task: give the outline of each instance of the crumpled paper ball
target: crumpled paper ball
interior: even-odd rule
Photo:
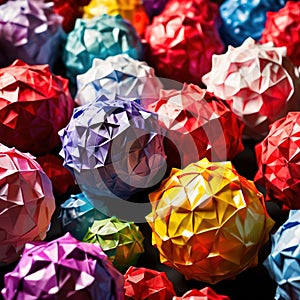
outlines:
[[[62,18],[53,11],[53,3],[45,3],[41,1],[19,0],[17,1],[9,1],[1,6],[0,13],[0,41],[2,54],[0,58],[0,66],[7,66],[17,59],[20,59],[29,64],[48,64],[52,70],[60,54],[60,48],[64,38],[65,34],[62,28]]]
[[[28,153],[23,153],[13,148],[9,148],[0,144],[0,163],[1,167],[0,176],[1,183],[0,188],[1,197],[0,204],[0,263],[10,263],[16,261],[21,253],[26,243],[35,240],[43,240],[46,236],[55,208],[55,200],[53,195],[51,182],[40,166],[32,156]]]
[[[170,176],[163,181],[159,189],[148,195],[152,205],[152,211],[146,218],[152,230],[152,244],[158,249],[160,256],[160,262],[177,270],[184,275],[187,280],[193,279],[213,284],[225,279],[232,279],[243,271],[258,264],[258,254],[261,248],[269,239],[269,233],[275,223],[268,214],[265,207],[263,195],[257,190],[253,182],[238,174],[231,162],[210,162],[205,158],[200,161],[189,165],[182,170],[173,168]]]
[[[277,284],[276,294],[273,298],[277,300],[282,299],[299,299],[300,295],[300,247],[299,249],[300,241],[300,210],[291,210],[288,218],[272,236],[271,235],[272,247],[270,253],[263,263],[264,267],[268,270],[270,276]]]
[[[134,222],[119,219],[114,216],[110,218],[102,220],[95,220],[84,236],[83,241],[89,243],[99,244],[108,257],[116,268],[121,271],[132,265],[136,265],[138,259],[144,251],[143,240],[144,242],[144,237],[139,228]]]
[[[112,98],[118,96],[129,99],[153,98],[158,99],[160,90],[163,86],[158,77],[156,77],[154,69],[148,65],[145,61],[140,61],[132,58],[126,54],[118,54],[120,55],[110,56],[104,60],[95,58],[93,61],[92,67],[85,73],[77,76],[77,86],[78,90],[74,101],[79,105],[86,104],[95,100],[105,94]]]
[[[0,142],[11,147],[15,147],[21,151],[30,153],[37,156],[45,154],[53,149],[60,144],[60,139],[57,132],[62,128],[67,125],[72,115],[74,104],[68,89],[68,81],[62,77],[52,74],[48,65],[29,65],[20,60],[16,60],[13,64],[8,67],[0,69]]]
[[[81,18],[83,13],[83,6],[87,5],[91,1],[89,0],[46,0],[46,2],[53,2],[54,6],[54,12],[59,15],[63,17],[62,26],[65,32],[68,33],[73,30],[75,23],[77,18]]]
[[[169,0],[143,0],[143,4],[144,8],[150,19],[151,20],[154,18],[152,17],[159,15],[164,9]]]
[[[286,57],[286,47],[275,47],[272,43],[260,44],[256,43],[252,38],[248,38],[241,46],[235,48],[230,46],[225,54],[219,55],[215,55],[212,60],[212,68],[210,72],[203,76],[203,81],[209,92],[213,92],[216,96],[227,101],[233,111],[245,124],[244,137],[256,140],[262,140],[267,134],[271,123],[287,114],[288,111],[300,109],[299,101],[297,100],[295,67],[290,65],[289,61]]]
[[[74,178],[72,174],[68,169],[63,166],[63,160],[62,158],[52,154],[48,154],[35,158],[44,171],[52,182],[53,192],[55,196],[60,197],[66,195],[71,189],[75,188],[76,184]]]
[[[114,15],[120,14],[122,17],[130,22],[136,30],[139,35],[142,36],[147,26],[149,25],[150,21],[141,0],[91,0],[90,3],[83,8],[83,18],[88,18],[88,19],[103,15],[103,14]]]
[[[286,206],[290,209],[300,209],[300,202],[299,198],[300,190],[300,173],[299,175],[300,161],[299,151],[300,145],[300,112],[289,112],[286,117],[284,117],[274,122],[270,127],[270,131],[264,140],[257,144],[255,148],[258,170],[253,180],[258,184],[262,185],[266,190],[266,199],[269,200],[276,201],[280,204]]]
[[[293,2],[289,0],[284,7],[277,12],[268,12],[265,27],[260,40],[261,43],[272,42],[278,47],[285,46],[287,49],[287,55],[296,66],[300,66],[300,17],[299,19],[300,11],[300,1]]]
[[[66,76],[70,79],[72,83],[76,83],[76,75],[84,73],[92,66],[93,59],[96,58],[104,59],[110,56],[121,54],[126,54],[135,59],[142,59],[142,46],[141,41],[136,31],[129,22],[125,20],[119,15],[113,16],[105,14],[91,19],[84,19],[80,18],[76,20],[75,27],[68,35],[67,40],[63,54],[63,59],[66,69]]]
[[[132,300],[148,299],[149,300],[171,300],[175,293],[172,282],[168,278],[165,272],[160,272],[156,270],[149,269],[142,267],[138,267],[130,266],[124,275],[124,287],[125,299],[127,300],[131,299]]]
[[[182,296],[180,297],[175,296],[171,299],[174,300],[230,300],[230,298],[228,296],[222,295],[217,294],[213,289],[209,287],[206,287],[200,290],[193,289],[187,292]]]
[[[85,243],[78,241],[68,233],[50,242],[36,242],[27,244],[20,260],[14,270],[6,274],[4,279],[5,285],[2,294],[5,300],[14,299],[105,299],[124,300],[124,293],[123,289],[124,281],[122,274],[117,270],[113,266],[105,254],[99,246]]]
[[[182,168],[205,157],[212,161],[218,161],[231,160],[238,154],[244,150],[242,139],[242,134],[244,126],[243,122],[239,120],[225,103],[225,102],[203,89],[193,84],[184,84],[182,90],[161,90],[160,97],[157,101],[142,99],[143,106],[148,110],[158,114],[158,119],[162,127],[166,129],[166,134],[165,149],[169,164],[173,167]]]
[[[99,210],[107,215],[116,215],[106,211],[107,206],[111,206],[113,210],[118,206],[116,199],[127,200],[139,192],[144,192],[156,185],[164,175],[166,162],[166,158],[163,145],[163,131],[158,122],[156,114],[146,111],[141,105],[134,101],[126,101],[119,98],[111,99],[103,97],[106,99],[75,108],[73,115],[68,125],[59,132],[62,143],[62,149],[60,154],[64,159],[64,166],[71,169],[82,191],[95,206]]]
[[[155,17],[152,22],[147,28],[145,34],[145,44],[147,48],[145,58],[156,71],[158,76],[167,78],[181,82],[193,83],[202,85],[201,77],[211,69],[211,61],[213,54],[219,54],[223,52],[224,46],[219,36],[218,30],[219,22],[218,6],[214,3],[202,0],[195,6],[193,11],[186,10],[184,5],[181,5],[179,9],[175,12],[166,9],[159,15]]]
[[[69,232],[74,237],[78,240],[82,241],[90,226],[92,226],[95,220],[100,220],[104,219],[108,217],[103,214],[94,207],[86,198],[82,192],[78,194],[71,194],[69,198],[65,202],[61,204],[61,209],[59,218],[61,219],[62,231],[65,233]]]
[[[240,46],[248,37],[252,37],[255,40],[259,40],[265,27],[266,17],[267,12],[272,11],[277,11],[284,6],[287,0],[267,0],[269,1],[261,0],[252,1],[236,0],[225,0],[220,6],[220,13],[222,21],[222,25],[220,28],[220,34],[222,39],[226,45],[231,45],[235,47]]]

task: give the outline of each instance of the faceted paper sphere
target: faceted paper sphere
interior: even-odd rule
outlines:
[[[68,88],[68,81],[62,77],[52,74],[48,65],[29,65],[17,59],[13,64],[6,68],[0,69],[0,142],[10,147],[16,147],[19,151],[28,152],[36,156],[44,154],[52,150],[61,143],[57,132],[62,128],[67,125],[71,117],[74,106],[74,102],[70,95]]]
[[[259,40],[265,27],[266,15],[268,11],[277,11],[284,6],[287,0],[267,0],[269,1],[261,0],[252,1],[236,0],[224,0],[220,7],[220,13],[222,20],[222,25],[220,29],[220,34],[226,45],[239,46],[249,37],[251,37],[255,40]]]
[[[105,214],[104,207],[100,207],[105,199],[109,199],[106,204],[114,207],[116,198],[127,200],[137,193],[146,191],[153,186],[164,176],[165,168],[165,156],[162,131],[157,119],[157,115],[147,111],[134,101],[126,101],[119,98],[109,99],[104,97],[105,99],[75,108],[73,116],[66,128],[60,131],[60,136],[63,144],[61,154],[64,159],[64,165],[72,170],[81,189],[90,201],[95,196],[94,206]]]
[[[175,294],[172,282],[168,279],[165,272],[161,272],[154,270],[149,269],[142,267],[138,267],[130,266],[124,275],[124,291],[126,300],[138,300],[142,299],[155,300],[171,300]]]
[[[63,55],[63,59],[66,67],[66,75],[74,84],[76,81],[76,76],[85,72],[92,66],[93,59],[96,58],[104,59],[110,56],[125,53],[135,59],[140,59],[142,55],[142,44],[135,30],[130,23],[123,19],[120,15],[112,16],[106,14],[90,19],[77,19],[73,30],[69,33]]]
[[[299,299],[300,295],[300,245],[300,210],[291,210],[288,218],[282,226],[271,236],[272,246],[270,253],[263,264],[268,271],[270,276],[277,284],[276,293],[274,299]]]
[[[0,15],[0,41],[1,47],[0,66],[7,66],[17,59],[20,59],[29,64],[48,64],[52,70],[60,54],[60,47],[65,34],[62,28],[62,18],[58,15],[54,13],[53,7],[53,3],[45,3],[41,1],[19,0],[17,1],[9,1],[1,6]]]
[[[166,136],[168,139],[165,145],[165,149],[169,163],[173,167],[180,168],[206,157],[210,160],[217,161],[231,160],[239,153],[243,151],[242,136],[244,125],[223,101],[207,91],[192,84],[185,84],[181,90],[161,90],[160,97],[158,100],[146,99],[142,99],[142,103],[147,110],[157,113],[159,121],[162,127],[166,129]]]
[[[187,166],[184,170],[173,169],[169,177],[162,182],[160,189],[148,195],[152,205],[152,211],[146,218],[152,230],[152,244],[157,247],[160,254],[160,261],[165,264],[176,269],[184,275],[187,280],[192,279],[214,284],[224,279],[232,279],[247,268],[258,265],[258,255],[260,248],[269,240],[269,233],[275,222],[269,217],[265,207],[263,196],[256,188],[253,182],[239,175],[230,162],[210,162],[205,158],[198,162]]]
[[[55,200],[53,195],[51,182],[40,166],[29,153],[23,153],[13,148],[9,148],[0,144],[0,163],[1,167],[0,176],[0,190],[1,194],[0,207],[0,263],[10,263],[16,261],[23,250],[26,243],[35,240],[43,240],[46,236],[53,213],[55,209]]]
[[[1,291],[5,300],[12,299],[87,299],[120,300],[124,299],[124,293],[123,288],[124,282],[122,274],[116,270],[98,245],[95,245],[79,242],[68,233],[63,236],[49,242],[36,242],[27,244],[20,260],[14,270],[6,274],[4,279],[5,283],[5,288]]]
[[[139,257],[144,251],[143,240],[144,242],[144,237],[139,228],[135,223],[122,220],[112,216],[111,218],[102,220],[95,220],[93,224],[86,233],[83,239],[84,242],[99,244],[108,257],[112,262],[115,267],[121,271],[128,267],[136,264]]]
[[[300,1],[293,2],[289,0],[284,7],[277,12],[268,12],[265,26],[260,42],[263,43],[269,42],[273,42],[275,46],[279,47],[284,46],[287,48],[287,55],[292,61],[296,66],[300,66],[300,17],[299,19],[300,11]]]
[[[299,151],[300,145],[300,112],[289,112],[286,117],[279,119],[270,126],[270,131],[264,140],[257,144],[255,149],[258,167],[258,170],[255,176],[254,181],[266,188],[266,199],[276,201],[280,204],[286,206],[290,209],[300,209],[300,202],[299,198],[300,188],[300,155]]]
[[[185,293],[182,297],[177,297],[175,296],[171,299],[174,300],[230,300],[230,298],[228,296],[222,295],[217,294],[213,289],[209,287],[206,287],[200,290],[193,289]]]
[[[230,46],[225,54],[214,56],[212,62],[212,68],[210,72],[203,76],[203,81],[206,85],[209,92],[213,92],[216,96],[227,101],[233,111],[246,125],[244,133],[246,138],[251,138],[255,140],[260,140],[266,136],[269,130],[269,125],[278,119],[286,115],[288,111],[300,109],[299,101],[295,92],[296,87],[295,70],[286,57],[286,47],[275,47],[272,43],[260,44],[256,43],[252,38],[248,38],[241,46],[235,48]]]
[[[86,198],[82,192],[78,194],[73,194],[64,202],[61,205],[60,220],[61,218],[62,231],[65,233],[70,232],[72,236],[81,241],[87,232],[89,227],[92,226],[95,220],[101,220],[109,217],[104,215],[93,206]]]
[[[150,65],[154,67],[158,76],[167,78],[181,82],[193,83],[202,85],[201,77],[210,70],[212,55],[216,53],[223,53],[224,46],[218,34],[218,6],[208,1],[201,1],[201,5],[197,6],[197,8],[189,13],[183,8],[179,9],[175,12],[166,9],[159,15],[153,18],[153,22],[146,28],[145,37],[146,44],[149,49],[147,55],[145,56]],[[212,11],[208,19],[206,11]]]
[[[140,61],[132,58],[126,54],[118,54],[120,55],[110,56],[104,60],[95,58],[93,61],[92,67],[85,73],[77,76],[77,84],[78,90],[74,101],[79,105],[86,104],[95,100],[104,94],[114,98],[118,96],[130,99],[153,98],[157,99],[159,96],[159,92],[162,87],[160,80],[155,75],[154,69],[148,65],[145,61]]]

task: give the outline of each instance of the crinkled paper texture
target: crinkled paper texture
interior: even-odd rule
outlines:
[[[220,13],[222,21],[222,25],[220,29],[220,34],[223,40],[226,45],[239,46],[249,37],[251,37],[255,40],[259,40],[265,27],[266,15],[268,11],[277,11],[284,6],[287,0],[261,0],[255,1],[233,0],[224,0],[220,7]]]
[[[172,299],[173,300],[230,300],[230,298],[228,296],[222,295],[217,294],[213,289],[209,287],[206,287],[200,290],[193,289],[185,293],[183,296],[179,297],[174,296]]]
[[[53,7],[53,3],[45,3],[41,1],[19,0],[17,1],[9,1],[1,6],[0,15],[0,41],[2,54],[0,57],[0,66],[7,66],[17,59],[20,59],[29,64],[48,64],[52,70],[60,54],[60,46],[66,36],[62,28],[62,18],[58,15],[54,13]]]
[[[198,1],[197,6],[196,3],[191,11],[185,9],[184,4],[175,12],[166,8],[161,14],[155,17],[152,22],[147,28],[145,34],[145,40],[148,50],[145,56],[150,65],[154,67],[158,76],[167,78],[181,82],[193,83],[203,85],[201,79],[211,68],[211,61],[213,54],[219,54],[223,52],[224,46],[219,36],[218,30],[219,22],[219,17],[217,5],[208,1]]]
[[[130,222],[113,217],[102,220],[95,220],[84,236],[83,241],[88,243],[99,244],[113,264],[118,270],[122,271],[130,266],[136,265],[138,258],[144,251],[143,240],[144,242],[144,237],[139,228],[134,222]]]
[[[61,221],[62,231],[65,233],[69,232],[74,237],[78,240],[82,241],[90,226],[92,226],[95,220],[100,220],[104,219],[108,217],[103,214],[94,207],[88,200],[82,192],[78,194],[71,194],[67,200],[61,204],[60,216],[59,217]]]
[[[300,241],[300,210],[291,210],[288,218],[271,237],[272,243],[272,247],[269,255],[266,259],[263,264],[268,271],[270,276],[277,284],[276,294],[273,298],[277,300],[282,299],[299,299],[300,295],[300,253],[299,249]]]
[[[269,233],[275,222],[269,216],[265,207],[263,196],[256,188],[253,182],[239,175],[233,166],[231,162],[210,162],[205,158],[198,162],[190,165],[182,170],[173,169],[168,178],[163,181],[159,189],[148,195],[152,205],[152,211],[146,218],[152,230],[152,244],[158,249],[161,262],[177,270],[184,275],[187,280],[193,279],[213,284],[225,279],[232,279],[243,271],[258,264],[258,253],[261,248],[269,239]]]
[[[110,56],[124,53],[135,59],[141,59],[142,55],[142,46],[141,41],[136,31],[129,22],[123,19],[120,15],[112,16],[106,14],[90,19],[84,19],[80,18],[76,20],[75,27],[68,35],[66,45],[63,54],[63,60],[66,67],[66,75],[74,84],[76,81],[76,75],[84,73],[92,66],[93,59],[96,58],[104,59]]]
[[[63,236],[49,242],[36,242],[27,244],[20,260],[14,270],[6,274],[4,279],[5,283],[5,288],[1,291],[5,300],[16,298],[17,299],[92,299],[115,300],[124,300],[124,294],[123,288],[124,282],[122,274],[117,271],[99,246],[85,243],[78,241],[68,233]]]
[[[160,90],[163,86],[158,77],[155,76],[154,69],[151,67],[144,61],[137,60],[132,58],[126,54],[118,54],[120,55],[110,56],[104,60],[95,58],[93,61],[92,67],[85,73],[77,76],[77,86],[78,90],[74,101],[79,105],[86,104],[96,100],[104,94],[114,99],[117,96],[130,99],[153,98],[158,99]]]
[[[300,66],[300,17],[299,19],[300,11],[300,1],[292,2],[294,1],[288,1],[284,7],[277,12],[268,12],[265,27],[260,41],[261,43],[272,42],[278,47],[286,46],[287,50],[287,55],[292,61],[296,66]]]
[[[111,15],[115,15],[120,14],[122,17],[130,22],[140,36],[143,34],[150,21],[141,0],[91,0],[90,3],[83,8],[83,18],[88,18],[88,19],[103,15],[104,14]]]
[[[252,38],[248,38],[241,46],[235,48],[230,46],[225,54],[215,55],[212,60],[212,68],[210,72],[203,76],[203,81],[206,86],[208,91],[212,92],[218,97],[227,101],[233,111],[246,125],[244,134],[245,138],[251,138],[256,140],[260,140],[266,136],[269,130],[269,125],[278,119],[286,115],[289,110],[299,110],[300,108],[295,91],[295,69],[287,66],[285,47],[275,47],[272,43],[260,44],[256,43]]]
[[[37,158],[37,161],[41,166],[44,171],[50,179],[52,183],[53,191],[54,195],[58,197],[66,195],[71,189],[75,187],[76,184],[72,174],[68,169],[63,166],[63,160],[59,157],[55,155],[51,154],[47,154]]]
[[[132,300],[148,299],[149,300],[171,300],[175,293],[172,282],[168,278],[165,272],[160,272],[156,270],[149,269],[142,267],[138,267],[130,266],[124,275],[124,287],[125,299],[127,300],[131,299]]]
[[[300,171],[299,173],[300,161],[299,151],[300,145],[300,112],[289,112],[286,117],[279,119],[270,126],[270,131],[264,140],[257,144],[255,148],[258,170],[254,178],[255,182],[265,187],[266,191],[266,199],[269,200],[276,201],[280,204],[286,206],[290,209],[300,209],[300,202],[299,198],[300,188]]]
[[[30,153],[36,156],[46,154],[60,144],[60,139],[58,135],[58,131],[67,125],[72,115],[74,104],[68,89],[68,81],[62,77],[51,73],[48,65],[29,65],[20,60],[16,60],[13,64],[8,67],[0,69],[0,142],[11,147],[15,147],[21,151]]]
[[[0,192],[1,196],[0,203],[0,230],[1,234],[0,243],[0,263],[10,263],[18,260],[26,243],[35,240],[43,240],[46,236],[55,208],[55,200],[53,195],[51,182],[40,166],[29,153],[23,153],[13,148],[8,148],[0,143],[0,163],[1,167],[0,176]]]
[[[158,122],[156,114],[147,111],[136,102],[123,100],[119,98],[111,99],[105,99],[75,108],[73,116],[67,126],[59,132],[62,143],[61,155],[64,159],[64,165],[72,170],[83,192],[93,195],[101,201],[101,197],[108,197],[112,199],[119,197],[126,200],[138,192],[145,191],[157,183],[157,177],[163,176],[162,171],[166,158],[163,145],[163,130]]]
[[[146,109],[158,114],[158,119],[162,127],[166,129],[166,134],[165,149],[168,159],[169,164],[173,167],[180,168],[206,157],[210,160],[217,161],[231,160],[244,149],[242,141],[242,134],[244,125],[235,115],[230,109],[225,102],[203,89],[193,84],[184,84],[182,90],[161,90],[159,99],[142,99],[141,102]]]

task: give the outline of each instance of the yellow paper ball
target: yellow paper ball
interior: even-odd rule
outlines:
[[[184,275],[187,280],[193,279],[213,284],[225,279],[232,279],[238,274],[247,268],[258,264],[258,253],[261,248],[269,239],[269,233],[275,223],[268,214],[265,207],[263,195],[257,190],[253,182],[239,175],[233,166],[231,162],[210,162],[205,158],[200,161],[189,165],[182,170],[173,169],[169,177],[163,181],[160,188],[156,191],[149,194],[152,207],[152,211],[146,218],[152,230],[152,244],[156,246],[160,254],[160,261],[165,264],[176,269]]]

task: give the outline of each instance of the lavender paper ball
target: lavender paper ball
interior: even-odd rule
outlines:
[[[293,300],[300,299],[300,210],[291,210],[288,218],[283,225],[281,225],[277,231],[271,236],[272,244],[271,252],[264,262],[263,264],[267,269],[271,278],[277,283],[276,296],[273,298],[277,300],[289,299]]]
[[[95,58],[93,61],[92,67],[85,73],[77,76],[77,83],[78,91],[74,101],[79,105],[86,104],[100,97],[104,94],[114,98],[118,95],[125,98],[137,99],[146,98],[157,99],[162,85],[158,77],[156,77],[154,69],[145,62],[131,58],[128,54],[118,54],[120,55],[110,56],[104,60]]]
[[[235,47],[240,46],[248,37],[252,37],[255,40],[259,40],[265,27],[266,17],[266,13],[269,11],[277,11],[284,6],[287,0],[252,0],[248,1],[240,0],[225,0],[220,7],[220,14],[222,21],[222,25],[220,29],[220,35],[223,41],[227,45],[231,45]]]
[[[112,264],[99,246],[78,241],[68,233],[63,236],[55,240],[48,242],[40,242],[28,243],[19,262],[13,271],[5,275],[5,288],[1,291],[5,300],[18,299],[34,299],[38,300],[45,299],[90,299],[113,300],[124,300],[124,294],[123,288],[124,280],[122,275]]]
[[[62,143],[61,155],[64,159],[64,165],[72,171],[81,189],[88,199],[92,201],[97,209],[107,215],[102,204],[105,199],[110,199],[107,204],[116,205],[115,199],[127,200],[139,192],[146,191],[159,182],[164,175],[166,169],[165,154],[163,144],[163,129],[159,126],[157,115],[147,111],[134,101],[126,101],[119,98],[109,99],[104,99],[76,108],[68,125],[59,132]],[[92,200],[94,196],[97,200]],[[126,216],[121,218],[128,219]]]
[[[29,64],[48,64],[52,70],[60,54],[60,48],[65,38],[65,33],[62,28],[62,17],[55,13],[53,7],[53,3],[44,3],[44,1],[37,1],[23,0],[13,1],[11,0],[2,5],[0,11],[0,42],[2,55],[0,57],[0,66],[7,66],[17,59],[20,59]]]
[[[125,53],[135,59],[140,59],[142,55],[142,46],[141,41],[134,27],[126,20],[119,15],[113,16],[105,14],[91,19],[84,19],[80,18],[76,20],[75,27],[68,35],[66,44],[63,55],[63,60],[66,67],[66,75],[75,85],[76,81],[76,76],[85,72],[92,66],[93,59],[96,58],[104,59],[110,56]]]
[[[107,218],[107,217],[97,210],[86,198],[82,192],[78,194],[72,195],[65,202],[61,204],[61,211],[60,216],[62,227],[63,232],[66,233],[68,232],[72,234],[72,236],[81,241],[88,230],[96,220],[101,220]]]

